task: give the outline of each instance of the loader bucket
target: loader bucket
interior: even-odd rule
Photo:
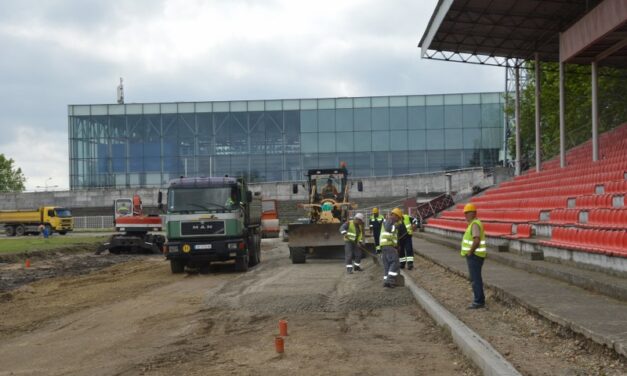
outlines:
[[[294,223],[288,225],[289,243],[289,247],[309,248],[330,247],[343,247],[344,243],[343,235],[339,233],[340,223],[310,224],[302,224]]]

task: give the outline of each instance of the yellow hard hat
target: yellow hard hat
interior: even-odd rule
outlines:
[[[378,214],[379,212],[378,207],[377,209],[376,207],[372,209],[372,213],[374,214]]]
[[[475,212],[477,211],[476,207],[473,203],[469,203],[464,206],[464,213],[471,212]]]
[[[400,218],[404,217],[403,216],[402,210],[399,208],[395,208],[390,212]]]

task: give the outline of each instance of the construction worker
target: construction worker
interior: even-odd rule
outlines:
[[[376,252],[378,255],[381,251],[380,242],[380,234],[382,225],[384,218],[383,216],[379,215],[379,211],[376,207],[372,209],[372,213],[369,219],[369,228],[370,228],[374,238]]]
[[[364,215],[361,213],[357,213],[352,220],[345,222],[340,228],[340,233],[344,235],[345,245],[345,263],[348,274],[352,274],[354,269],[356,271],[361,271],[360,263],[362,255],[360,247],[363,243],[364,223]]]
[[[117,210],[119,214],[120,215],[124,216],[129,214],[130,212],[130,210],[126,202],[122,201],[120,204],[120,205]]]
[[[238,206],[236,205],[237,199],[237,193],[235,190],[231,190],[230,196],[229,197],[226,201],[224,206],[228,209],[234,209]]]
[[[479,219],[477,219],[477,210],[474,204],[469,203],[464,206],[464,214],[468,225],[463,237],[461,245],[461,256],[466,258],[470,278],[474,297],[472,304],[467,308],[472,309],[484,308],[485,304],[485,297],[483,287],[482,274],[482,268],[487,252],[484,227]]]
[[[331,197],[336,198],[338,194],[338,190],[337,189],[333,183],[333,180],[329,178],[327,181],[327,185],[324,186],[321,193],[323,197],[327,198]]]
[[[401,224],[402,212],[399,208],[394,208],[383,223],[380,235],[381,257],[383,262],[384,270],[384,282],[383,286],[389,288],[394,288],[396,285],[396,278],[400,271],[399,267],[398,240],[398,233],[399,225]]]
[[[413,247],[412,235],[417,226],[417,222],[416,219],[406,214],[405,213],[402,217],[403,224],[401,229],[399,229],[399,246],[400,268],[404,269],[407,264],[407,270],[412,270],[414,262]]]

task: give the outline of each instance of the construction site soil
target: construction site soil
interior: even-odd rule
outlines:
[[[384,375],[476,375],[481,374],[459,351],[446,332],[439,328],[416,304],[407,288],[385,289],[381,286],[381,270],[369,260],[364,262],[365,272],[347,275],[340,260],[313,260],[301,265],[291,265],[286,243],[273,239],[263,241],[263,262],[246,273],[234,273],[232,265],[214,265],[208,274],[188,273],[180,275],[171,275],[168,263],[159,256],[92,255],[91,250],[66,252],[32,261],[32,267],[25,270],[22,260],[0,265],[3,280],[0,302],[0,375],[205,375],[209,374],[268,375]],[[521,309],[499,301],[488,292],[488,309],[472,312],[463,310],[470,294],[468,282],[427,261],[419,260],[412,274],[418,282],[495,346],[525,375],[563,375],[626,374],[624,360],[561,331]],[[287,320],[289,334],[285,339],[285,353],[276,354],[274,344],[279,319]],[[27,281],[23,275],[39,268],[42,274]]]

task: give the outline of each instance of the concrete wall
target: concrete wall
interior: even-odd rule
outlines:
[[[140,189],[99,189],[49,192],[9,193],[0,194],[0,210],[11,210],[30,209],[45,205],[63,206],[70,208],[100,208],[111,207],[115,198],[131,197],[135,194],[140,194],[145,207],[157,207],[157,198],[158,188],[142,188]],[[443,172],[391,177],[362,178],[364,192],[358,192],[356,183],[351,190],[351,197],[356,199],[400,197],[416,197],[419,193],[446,192],[446,178]],[[458,192],[470,192],[473,186],[484,188],[493,184],[493,176],[485,174],[482,168],[451,171],[452,179],[452,190]],[[266,183],[251,184],[249,189],[265,198],[273,198],[283,201],[304,200],[307,196],[306,190],[300,186],[297,194],[292,194],[292,182]]]

